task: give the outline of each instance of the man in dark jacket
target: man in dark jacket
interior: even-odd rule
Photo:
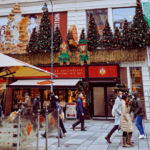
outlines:
[[[39,103],[40,105],[39,101],[40,103],[40,94],[37,94],[35,99],[33,101],[33,109],[34,111],[38,111],[39,107],[40,109]]]
[[[79,98],[77,102],[77,114],[79,118],[79,120],[77,122],[72,125],[73,130],[75,130],[75,128],[80,122],[81,124],[81,131],[86,131],[84,128],[84,116],[83,107],[83,103],[82,99],[84,98],[82,93],[80,93]]]
[[[140,133],[140,135],[138,139],[144,139],[145,137],[145,135],[142,121],[143,115],[144,117],[144,112],[141,100],[140,99],[139,97],[138,99],[138,94],[136,93],[134,93],[134,100],[135,98],[134,107],[135,109],[134,114],[136,118],[136,119],[135,123]]]

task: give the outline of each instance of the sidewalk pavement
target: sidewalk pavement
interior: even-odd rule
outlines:
[[[91,120],[85,120],[86,131],[82,131],[79,129],[75,129],[75,131],[72,130],[72,124],[76,121],[68,120],[64,122],[67,131],[67,135],[61,139],[60,140],[60,147],[58,147],[58,139],[56,138],[57,134],[56,134],[52,137],[48,137],[48,150],[124,150],[128,149],[133,150],[150,150],[150,122],[146,121],[143,122],[146,135],[146,139],[138,140],[139,133],[136,127],[135,126],[135,131],[133,134],[132,141],[135,143],[134,146],[135,147],[127,148],[122,147],[122,131],[119,131],[119,135],[113,134],[111,138],[112,143],[108,144],[105,139],[105,137],[110,130],[112,129],[114,121]],[[45,150],[45,140],[40,134],[39,145],[39,150]],[[36,150],[36,141],[35,141],[22,150]],[[40,133],[44,133],[41,130]]]

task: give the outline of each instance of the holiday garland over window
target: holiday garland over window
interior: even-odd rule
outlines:
[[[58,26],[57,25],[55,32],[54,31],[54,36],[53,49],[55,51],[60,51],[60,44],[63,42],[60,30]]]
[[[112,49],[121,48],[125,49],[134,48],[138,48],[138,52],[140,47],[141,48],[150,45],[150,36],[149,31],[148,24],[144,18],[142,7],[140,0],[136,0],[136,9],[134,18],[133,23],[131,28],[128,27],[128,23],[126,19],[124,22],[123,29],[123,33],[119,33],[119,29],[115,28],[114,36],[113,34],[110,27],[109,23],[107,20],[103,31],[103,35],[100,39],[100,35],[98,32],[93,14],[92,13],[90,14],[89,23],[89,27],[87,32],[88,46],[88,50],[91,51],[95,50],[99,48],[104,49]],[[27,48],[28,53],[32,52],[41,51],[50,52],[51,50],[51,26],[50,21],[48,17],[48,11],[47,11],[43,13],[43,16],[41,20],[40,29],[38,33],[38,35],[37,36],[34,29]],[[59,52],[60,44],[63,42],[59,28],[57,27],[55,32],[54,33],[54,40],[53,44],[54,46],[53,50],[58,50]],[[68,44],[70,50],[74,48],[70,43],[69,41],[74,38],[73,37],[72,35],[73,34],[68,31],[67,38],[66,40]],[[79,41],[86,38],[85,36],[84,29],[82,29]]]
[[[48,11],[45,11],[43,14],[43,16],[41,20],[40,29],[39,34],[38,32],[37,47],[34,49],[46,52],[50,52],[51,50],[51,25],[50,20],[48,16]]]

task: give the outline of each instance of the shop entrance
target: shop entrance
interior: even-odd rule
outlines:
[[[93,87],[93,92],[94,106],[94,116],[105,116],[105,100],[104,91],[104,87]]]
[[[115,87],[116,86],[108,87],[106,85],[103,87],[99,87],[93,86],[93,94],[92,98],[93,104],[93,117],[112,117],[111,111],[109,107],[111,100],[112,99],[114,99],[115,95],[113,94],[113,90]]]

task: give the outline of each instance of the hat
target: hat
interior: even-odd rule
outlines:
[[[83,45],[87,44],[87,39],[83,39],[79,41],[79,45]]]
[[[58,99],[58,96],[56,94],[55,98]]]

